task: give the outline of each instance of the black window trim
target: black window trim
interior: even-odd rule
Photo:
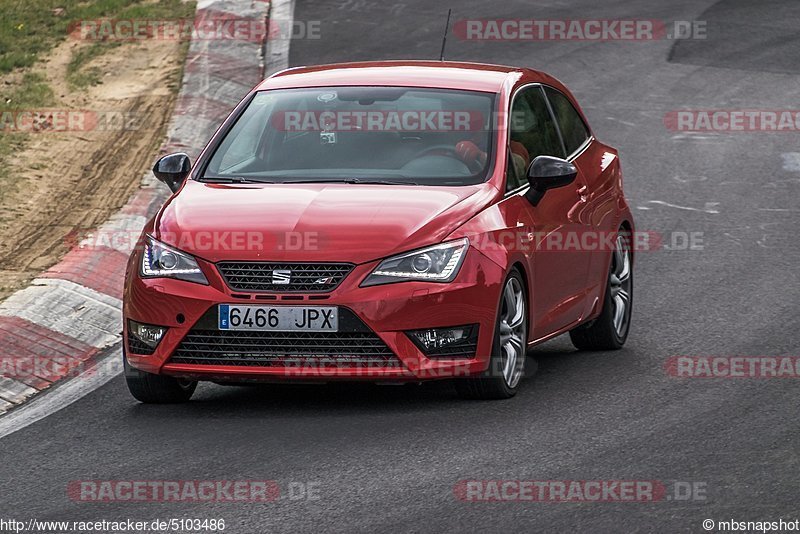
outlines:
[[[532,82],[519,86],[514,92],[510,101],[509,110],[512,110],[516,99],[520,92],[528,88],[536,86],[539,87],[554,125],[562,147],[563,152],[566,154],[566,148],[561,131],[550,102],[544,89],[546,87],[552,89],[566,98],[572,104],[568,97],[556,88],[547,84],[540,82]],[[582,145],[581,145],[572,153],[566,156],[566,160],[572,162],[584,152],[595,138],[591,130],[579,113],[578,116],[583,123],[589,135]],[[527,183],[504,193],[504,198],[520,194],[531,187]],[[510,130],[507,135],[506,152],[506,171],[504,174],[504,189],[507,182],[508,164],[508,157],[510,138]]]
[[[545,87],[550,89],[562,96],[572,107],[587,132],[587,137],[581,145],[566,158],[569,162],[583,152],[590,141],[594,138],[591,130],[571,101],[565,94],[554,87],[546,84],[540,84],[544,96],[551,114],[556,124],[557,129],[561,138],[562,145],[566,154],[566,148],[558,121],[549,98],[545,90]]]

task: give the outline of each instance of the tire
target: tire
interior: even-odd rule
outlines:
[[[577,349],[591,351],[618,350],[625,344],[630,329],[633,301],[633,266],[629,234],[624,229],[620,229],[609,270],[609,278],[603,300],[603,308],[600,315],[594,320],[587,324],[578,327],[569,332],[572,343]]]
[[[528,325],[527,298],[522,277],[515,267],[509,274],[505,281],[498,309],[492,353],[488,368],[482,375],[455,380],[456,391],[464,399],[486,400],[506,399],[515,396],[525,371]]]
[[[131,394],[139,401],[143,403],[154,404],[180,403],[189,401],[197,386],[197,382],[184,380],[168,376],[157,375],[145,372],[132,367],[127,361],[127,357],[123,354],[124,371],[128,388]]]

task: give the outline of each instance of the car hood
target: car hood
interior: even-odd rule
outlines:
[[[488,183],[459,187],[328,184],[211,184],[188,180],[179,193],[169,200],[155,221],[156,236],[159,240],[211,262],[226,260],[303,261],[335,261],[361,263],[442,241],[455,229],[492,202],[499,192]]]

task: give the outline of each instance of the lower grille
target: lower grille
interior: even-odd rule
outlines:
[[[396,360],[390,349],[374,334],[354,333],[286,333],[237,331],[231,332],[208,330],[193,330],[183,340],[171,359],[171,363],[218,365],[257,366],[285,366],[301,364],[318,364],[344,366],[383,366]]]
[[[340,332],[277,332],[217,330],[210,326],[215,323],[216,307],[206,314],[184,338],[168,362],[177,364],[282,367],[301,366],[328,367],[401,367],[400,361],[385,343],[349,310],[339,308]]]

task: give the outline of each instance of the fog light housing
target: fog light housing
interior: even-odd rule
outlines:
[[[474,358],[476,353],[479,324],[406,331],[406,335],[428,358]]]
[[[167,330],[166,327],[140,323],[129,319],[128,324],[128,336],[129,348],[132,353],[150,355],[154,352]]]

